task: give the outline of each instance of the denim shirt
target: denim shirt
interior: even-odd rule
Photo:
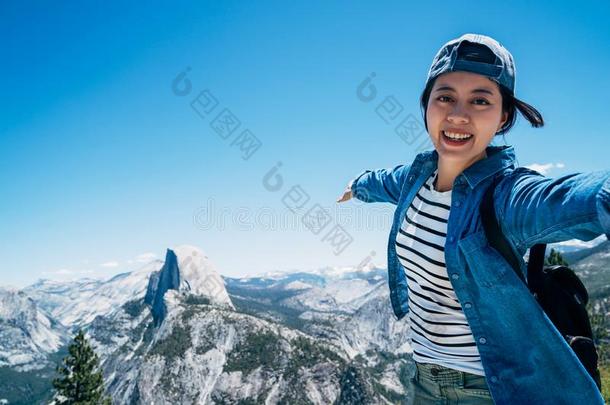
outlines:
[[[546,177],[531,169],[515,166],[514,148],[510,145],[498,146],[488,145],[487,156],[468,167],[455,179],[452,190],[452,205],[448,219],[445,258],[448,275],[470,326],[479,351],[487,382],[494,401],[499,404],[604,404],[603,400],[595,383],[572,350],[512,268],[498,252],[488,244],[481,222],[479,208],[484,192],[496,175],[501,177],[494,193],[496,214],[509,243],[519,258],[521,271],[526,278],[527,267],[523,258],[528,248],[538,243],[551,243],[574,239],[589,241],[603,234],[610,237],[610,170],[569,174],[556,178]],[[408,294],[406,274],[397,257],[394,240],[407,210],[421,186],[437,167],[439,155],[435,149],[418,154],[412,163],[397,166],[392,169],[365,170],[351,182],[353,197],[365,202],[388,202],[396,205],[388,246],[388,274],[391,305],[398,320],[408,313]]]

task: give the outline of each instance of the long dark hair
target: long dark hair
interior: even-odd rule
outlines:
[[[498,85],[502,98],[502,112],[508,112],[507,120],[501,128],[496,133],[496,135],[501,135],[506,133],[512,128],[516,121],[517,114],[515,113],[518,111],[529,121],[532,126],[537,128],[544,126],[544,121],[540,112],[532,106],[518,99],[504,86],[494,81]],[[427,107],[429,99],[434,84],[438,76],[428,82],[420,97],[420,103],[426,130],[428,131],[426,117]]]

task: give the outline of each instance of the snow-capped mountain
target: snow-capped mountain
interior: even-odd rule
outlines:
[[[122,274],[106,281],[85,280],[69,283],[40,282],[26,289],[62,320],[84,327],[102,361],[105,379],[113,398],[118,402],[233,402],[257,398],[268,403],[299,401],[325,403],[332,398],[349,403],[350,398],[366,398],[369,403],[387,403],[406,396],[405,376],[412,372],[406,336],[406,324],[395,322],[390,308],[384,270],[369,266],[365,268],[330,267],[311,273],[277,273],[272,277],[252,277],[245,279],[223,279],[203,251],[191,245],[167,249],[165,261],[156,261],[134,272]],[[381,394],[378,385],[387,386]]]
[[[234,309],[224,285],[224,281],[213,265],[200,249],[193,246],[184,245],[173,249],[168,249],[163,267],[157,272],[151,274],[145,296],[145,303],[151,306],[154,319],[157,325],[162,322],[167,311],[164,299],[167,290],[174,290],[186,294],[205,297],[215,304],[225,305]]]
[[[608,241],[608,239],[605,234],[602,234],[597,237],[589,241],[584,241],[576,239],[555,243],[548,244],[547,248],[550,250],[551,248],[556,250],[565,255],[580,254],[601,244]]]
[[[303,313],[302,318],[312,319],[318,317],[324,317],[324,313],[337,314],[352,314],[366,302],[372,298],[371,293],[381,286],[387,286],[387,278],[385,269],[371,267],[364,271],[355,267],[342,267],[339,272],[336,268],[326,268],[314,273],[296,272],[275,273],[271,276],[267,275],[259,277],[235,278],[226,277],[227,288],[231,296],[256,301],[261,304],[271,304],[290,308]]]
[[[227,278],[227,288],[238,310],[291,326],[317,338],[324,339],[339,347],[352,359],[369,351],[394,353],[398,355],[411,353],[411,349],[408,340],[408,323],[396,320],[390,305],[386,271],[372,266],[365,271],[355,267],[350,268],[344,267],[340,271],[323,269],[316,274],[306,273],[276,273],[271,277],[236,279]]]
[[[85,279],[76,281],[62,282],[42,280],[22,290],[34,299],[43,308],[64,325],[73,328],[89,324],[97,315],[105,315],[129,301],[144,296],[151,273],[163,267],[163,260],[153,260],[135,271],[119,274],[105,281],[90,279]]]
[[[404,375],[411,372],[412,363],[407,359],[408,350],[394,351],[390,361],[377,355],[389,346],[379,340],[390,332],[394,332],[395,346],[404,348],[405,326],[392,329],[380,323],[395,324],[384,301],[388,299],[387,292],[381,288],[383,283],[357,279],[349,280],[348,271],[325,278],[318,274],[276,275],[270,288],[261,288],[262,280],[230,281],[240,286],[241,296],[229,294],[220,278],[201,251],[191,246],[178,251],[168,250],[163,268],[151,275],[146,298],[131,301],[107,316],[97,317],[90,325],[88,333],[98,352],[102,354],[104,373],[111,394],[116,401],[123,403],[231,403],[250,400],[268,403],[305,402],[321,404],[354,397],[366,399],[366,403],[389,403],[392,395],[399,397],[405,394]],[[276,294],[283,295],[283,302],[274,304],[300,311],[301,321],[308,326],[302,330],[282,324],[264,311],[255,314],[252,310],[257,301],[248,295],[262,290],[273,301]],[[390,389],[383,396],[372,387],[383,379]],[[359,327],[349,326],[355,320],[351,314],[358,316]],[[368,306],[355,304],[367,301],[377,302]],[[240,300],[240,306],[233,305],[232,298]],[[383,370],[383,377],[375,374],[373,370]],[[373,337],[374,344],[368,344],[368,336]],[[240,311],[244,304],[251,311]],[[212,277],[212,282],[201,282]],[[182,271],[190,266],[190,272]]]
[[[284,283],[288,280],[303,278],[308,278],[313,281],[349,279],[370,279],[374,281],[379,281],[385,277],[385,270],[377,267],[372,262],[362,266],[326,266],[318,269],[314,269],[306,271],[301,270],[287,271],[278,271],[266,272],[262,274],[246,276],[235,279],[247,284],[254,285],[257,283],[262,286],[268,286],[277,283]]]
[[[24,292],[0,288],[0,367],[5,366],[13,367],[22,371],[44,368],[48,355],[57,351],[68,341],[68,334],[66,328],[56,321],[43,310],[37,306],[36,302]]]
[[[341,394],[341,381],[347,358],[341,350],[287,327],[210,303],[205,299],[181,295],[175,291],[169,291],[164,298],[168,307],[166,317],[158,327],[154,327],[153,315],[148,306],[142,304],[141,311],[115,313],[113,319],[103,320],[98,318],[90,330],[92,340],[102,351],[106,340],[112,336],[124,335],[126,339],[105,358],[103,365],[109,392],[118,403],[234,403],[248,399],[268,403],[291,403],[304,401],[316,404],[331,402]]]
[[[164,261],[156,260],[133,272],[121,274],[105,281],[87,279],[66,283],[43,280],[25,289],[2,301],[0,320],[0,354],[13,353],[11,359],[19,358],[18,351],[9,352],[18,330],[40,330],[37,336],[55,333],[56,338],[35,339],[49,344],[22,350],[31,363],[42,359],[73,336],[70,328],[83,327],[101,358],[105,381],[116,403],[216,403],[263,402],[268,404],[302,402],[317,403],[399,403],[408,398],[408,379],[413,371],[407,321],[396,321],[390,304],[386,270],[373,266],[327,267],[313,271],[275,272],[241,278],[222,277],[202,250],[192,246],[184,245],[167,249]],[[604,294],[603,266],[609,256],[607,242],[585,252],[565,253],[576,260],[571,264],[595,294]],[[15,307],[28,308],[19,319],[28,319],[23,329],[15,328]],[[34,375],[29,381],[52,378],[52,373]],[[0,400],[4,395],[10,385],[0,383]]]

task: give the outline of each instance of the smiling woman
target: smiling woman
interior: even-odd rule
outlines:
[[[572,239],[591,240],[603,233],[610,235],[610,171],[570,174],[553,180],[529,169],[516,166],[513,146],[490,146],[493,137],[510,131],[518,110],[535,128],[545,125],[541,114],[533,107],[515,97],[515,68],[512,56],[499,42],[485,35],[466,34],[446,43],[437,53],[430,68],[421,102],[426,128],[435,150],[419,153],[411,164],[399,164],[392,169],[366,170],[350,182],[339,202],[355,197],[363,202],[389,202],[397,206],[388,242],[388,275],[391,305],[398,320],[405,317],[410,327],[410,337],[416,371],[411,381],[410,399],[416,404],[446,403],[451,404],[575,403],[602,404],[603,400],[594,380],[507,261],[489,244],[482,226],[480,207],[485,192],[491,187],[496,216],[521,268],[525,268],[523,257],[527,249],[538,244],[554,243]]]
[[[455,177],[474,162],[486,157],[485,150],[495,134],[504,124],[507,120],[508,113],[502,110],[502,99],[498,85],[481,75],[468,72],[448,72],[435,80],[427,106],[425,120],[432,141],[441,158],[439,162],[439,177],[437,187],[439,191],[450,190]]]
[[[514,75],[512,81],[500,81],[501,69],[493,70],[493,77],[483,74],[503,63],[514,72],[514,63],[508,51],[504,62],[488,47],[480,44],[465,42],[453,50],[455,61],[454,69],[446,71],[438,70],[443,61],[444,50],[440,51],[431,69],[432,70],[420,99],[426,129],[429,133],[435,148],[441,157],[439,164],[438,187],[439,191],[445,191],[450,189],[457,175],[475,162],[486,157],[486,148],[494,136],[503,134],[509,131],[516,121],[516,111],[520,111],[533,127],[542,127],[544,123],[542,116],[534,107],[514,97]],[[481,66],[491,66],[480,71]]]

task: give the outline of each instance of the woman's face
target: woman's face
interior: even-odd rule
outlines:
[[[434,83],[427,106],[426,116],[429,134],[440,159],[454,163],[462,167],[467,167],[478,160],[486,157],[485,150],[495,134],[502,126],[507,119],[508,113],[502,113],[502,97],[497,83],[482,75],[459,71],[446,73],[439,76]],[[468,139],[463,141],[453,141],[446,138],[445,131],[450,133],[467,134],[473,135]]]

